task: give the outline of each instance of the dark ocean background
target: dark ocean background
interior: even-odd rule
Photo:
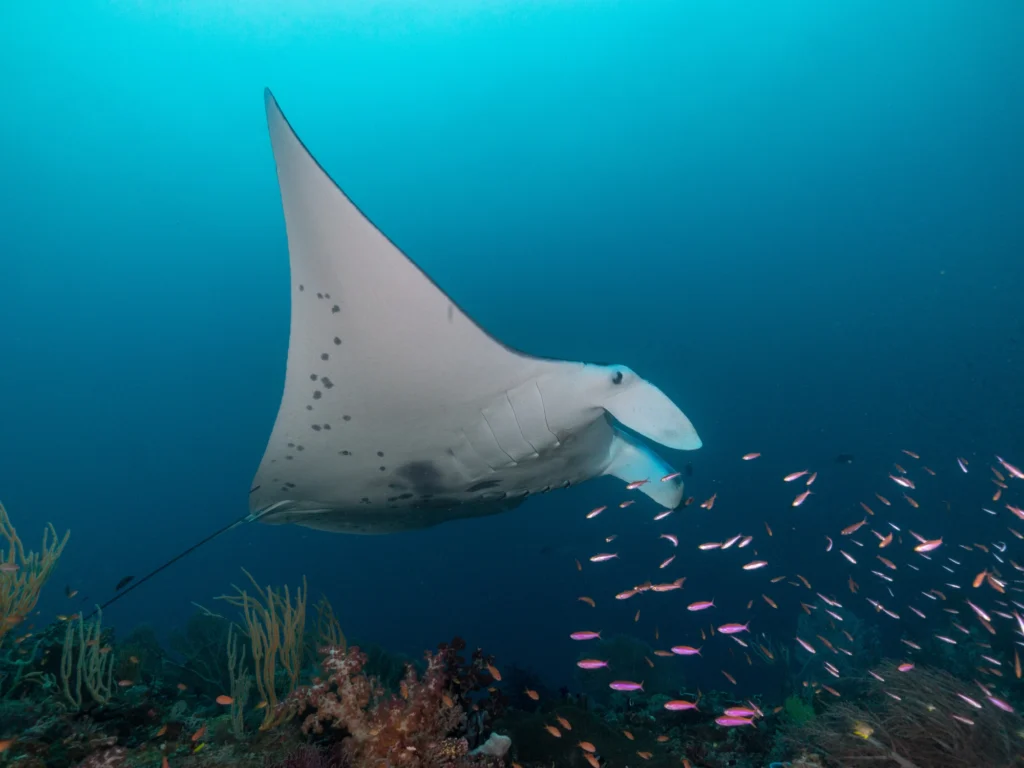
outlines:
[[[759,554],[783,566],[793,562],[822,592],[845,590],[846,573],[824,557],[821,535],[860,518],[857,503],[877,492],[900,448],[915,450],[939,473],[941,493],[920,497],[928,535],[999,536],[976,502],[988,479],[956,469],[957,455],[985,467],[996,453],[1024,466],[1024,183],[1024,6],[1019,2],[467,2],[80,1],[61,4],[5,3],[0,11],[3,114],[0,137],[0,495],[25,541],[34,547],[47,520],[73,535],[41,604],[44,615],[82,609],[110,597],[120,578],[145,572],[247,511],[247,493],[281,401],[289,319],[289,276],[284,226],[261,94],[269,86],[302,139],[352,199],[486,329],[510,345],[539,355],[628,365],[664,390],[691,418],[705,444],[697,453],[661,453],[679,469],[692,465],[686,494],[719,497],[711,512],[694,505],[655,527],[647,500],[586,522],[588,509],[627,498],[620,481],[605,479],[529,501],[513,513],[387,537],[354,537],[253,523],[223,536],[115,604],[103,616],[120,631],[146,621],[166,633],[224,593],[249,569],[264,584],[308,584],[329,596],[349,637],[413,654],[458,634],[508,663],[535,668],[551,683],[572,682],[577,651],[567,632],[584,628],[690,641],[700,622],[680,606],[714,596],[723,622],[757,596],[734,558],[700,558],[695,544],[743,532],[758,535]],[[685,598],[615,604],[613,593],[644,580],[685,576]],[[806,467],[820,472],[810,502],[795,511],[782,475]],[[751,628],[790,637],[797,614],[758,605]],[[661,531],[680,535],[679,558],[662,572],[655,565],[670,553]],[[611,546],[621,558],[595,567],[586,558]],[[706,686],[721,683],[716,660],[708,658]],[[576,601],[580,594],[599,600],[597,612]],[[68,602],[64,584],[82,591]]]

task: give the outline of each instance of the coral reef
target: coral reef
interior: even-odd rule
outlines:
[[[888,664],[877,671],[884,682],[873,678],[865,683],[869,692],[862,700],[834,702],[817,716],[787,729],[783,737],[797,749],[819,753],[825,766],[844,766],[866,764],[904,768],[962,768],[986,766],[1005,768],[1024,764],[1021,717],[997,705],[985,694],[972,690],[975,686],[940,670],[918,667],[908,672],[900,672],[894,664]]]
[[[356,647],[327,646],[319,650],[324,679],[296,689],[281,706],[288,713],[303,717],[302,733],[322,735],[327,728],[342,733],[343,756],[353,765],[400,765],[412,768],[488,764],[489,757],[481,753],[477,759],[470,758],[468,740],[456,734],[465,721],[464,708],[447,692],[457,681],[452,677],[449,655],[443,650],[426,656],[426,671],[420,676],[412,665],[408,666],[398,694],[388,693],[377,679],[363,673],[368,657]]]

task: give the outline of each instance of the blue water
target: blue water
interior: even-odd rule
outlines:
[[[537,2],[353,3],[105,2],[81,0],[60,9],[8,2],[0,12],[0,71],[5,72],[0,149],[0,496],[29,544],[48,520],[73,536],[41,606],[43,613],[70,612],[64,584],[93,603],[247,510],[247,493],[280,402],[288,329],[288,262],[280,201],[263,111],[262,88],[269,85],[307,146],[361,208],[490,332],[514,347],[552,357],[627,364],[673,397],[694,423],[706,446],[694,454],[662,453],[678,467],[693,463],[687,490],[701,500],[718,491],[716,508],[678,512],[672,528],[686,543],[670,576],[688,575],[687,596],[748,599],[735,575],[692,557],[694,543],[743,531],[760,534],[767,510],[788,510],[792,494],[777,476],[810,465],[822,472],[814,508],[775,529],[774,544],[793,550],[850,521],[897,449],[912,448],[950,472],[956,455],[988,462],[992,453],[1024,459],[1021,398],[1024,255],[1024,6],[1017,2]],[[588,615],[576,595],[603,598],[646,577],[667,546],[648,531],[650,504],[588,528],[582,517],[592,506],[622,497],[621,482],[600,481],[536,499],[505,515],[387,537],[355,538],[291,528],[247,526],[217,540],[110,608],[106,621],[122,628],[149,621],[166,633],[251,570],[263,584],[308,583],[331,598],[348,635],[414,654],[457,633],[510,662],[570,681],[576,650],[566,636],[570,628],[649,633],[686,620],[674,614],[633,618],[633,605]],[[579,574],[574,567],[617,531],[622,563]],[[839,590],[845,580],[811,557],[808,569]],[[944,519],[943,527],[985,525],[967,516]],[[840,451],[857,456],[850,467],[832,463]],[[764,453],[759,463],[739,465],[748,450]]]

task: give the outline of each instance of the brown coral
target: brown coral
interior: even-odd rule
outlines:
[[[356,646],[346,650],[336,646],[320,648],[325,679],[297,689],[283,705],[293,714],[306,715],[301,726],[306,733],[323,734],[326,728],[345,732],[343,744],[346,755],[354,765],[371,765],[382,764],[420,768],[458,765],[469,750],[465,740],[451,737],[463,719],[463,709],[453,702],[446,692],[447,679],[441,654],[426,654],[427,668],[421,677],[410,664],[400,685],[400,695],[388,694],[376,679],[362,672],[368,657]]]

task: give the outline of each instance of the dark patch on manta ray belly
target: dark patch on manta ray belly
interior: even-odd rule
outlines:
[[[447,489],[443,481],[442,475],[434,461],[411,461],[396,468],[395,474],[408,483],[417,495],[421,496],[439,493]]]
[[[466,493],[472,493],[493,488],[501,484],[499,480],[485,480],[474,484],[466,489]]]

